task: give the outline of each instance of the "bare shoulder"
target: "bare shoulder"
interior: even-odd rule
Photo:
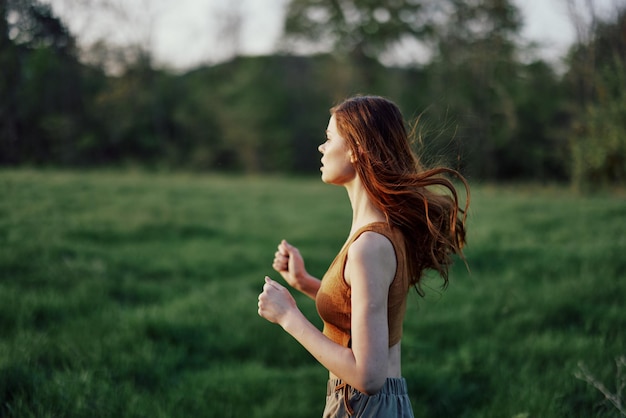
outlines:
[[[376,276],[379,281],[382,278],[384,282],[391,282],[395,274],[396,266],[396,255],[393,245],[389,239],[383,235],[372,231],[366,231],[357,238],[350,246],[348,250],[348,259],[347,268],[352,272],[367,276],[371,275]]]
[[[390,240],[385,236],[376,232],[370,231],[366,231],[359,236],[350,246],[348,250],[348,255],[357,258],[369,258],[374,257],[378,262],[387,257],[391,257],[395,261],[395,253],[394,248]]]

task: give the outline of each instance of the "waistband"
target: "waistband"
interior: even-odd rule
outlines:
[[[404,378],[387,378],[383,386],[378,393],[392,394],[397,395],[403,395],[408,393],[406,381]],[[328,396],[337,391],[342,389],[347,392],[350,390],[348,389],[357,390],[346,384],[343,380],[334,378],[335,379],[329,379],[327,385],[327,396]]]

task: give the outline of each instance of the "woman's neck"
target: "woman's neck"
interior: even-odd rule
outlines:
[[[357,175],[354,180],[346,184],[345,186],[347,190],[353,213],[352,219],[351,234],[360,228],[368,224],[375,222],[385,222],[386,220],[384,213],[377,208],[369,197],[365,188]]]

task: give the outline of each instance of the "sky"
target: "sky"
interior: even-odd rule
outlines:
[[[60,15],[84,46],[103,36],[107,41],[123,45],[130,40],[150,49],[157,63],[176,69],[187,69],[197,65],[215,63],[231,57],[234,51],[246,55],[258,55],[271,54],[281,33],[285,6],[289,0],[90,0],[44,0],[52,5],[54,11]],[[522,35],[526,40],[537,42],[541,56],[548,61],[557,62],[577,36],[567,8],[568,0],[514,0],[520,9],[524,20]],[[233,9],[239,12],[240,36],[224,36],[225,22],[232,21]],[[624,0],[591,0],[601,15],[609,13]],[[580,10],[584,10],[585,0],[570,0],[579,5]],[[92,7],[95,1],[102,5],[100,9]],[[103,14],[102,7],[107,11]]]

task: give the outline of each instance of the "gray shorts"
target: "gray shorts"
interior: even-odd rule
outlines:
[[[327,389],[326,404],[322,418],[343,418],[347,417],[368,418],[372,417],[385,418],[389,417],[408,418],[414,417],[407,391],[405,378],[387,378],[385,384],[377,394],[369,396],[349,386],[339,379],[329,379]]]

